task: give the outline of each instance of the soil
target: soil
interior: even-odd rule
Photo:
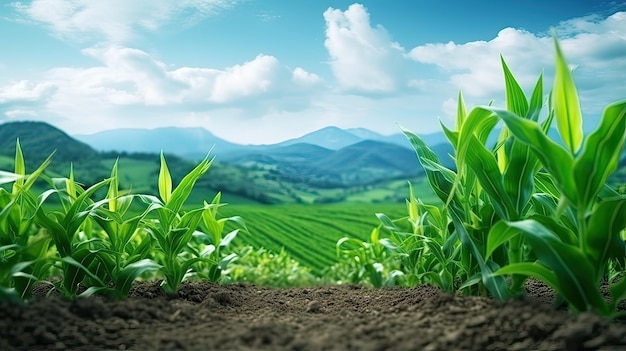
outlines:
[[[626,350],[626,324],[612,322],[590,313],[584,313],[576,316],[554,308],[550,302],[553,296],[550,290],[539,284],[530,284],[528,298],[500,303],[488,298],[443,293],[434,287],[373,289],[356,286],[341,286],[302,288],[269,288],[243,284],[221,285],[206,283],[184,283],[176,298],[166,297],[161,291],[158,282],[135,284],[129,299],[118,301],[97,297],[67,301],[57,296],[37,297],[25,305],[0,305],[0,350],[322,350],[617,350]]]

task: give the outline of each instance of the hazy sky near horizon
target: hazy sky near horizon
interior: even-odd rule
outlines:
[[[551,89],[554,56],[550,28],[555,27],[569,63],[573,66],[587,129],[593,128],[605,104],[626,98],[626,1],[518,0],[367,0],[361,1],[229,0],[38,0],[30,1],[0,1],[0,122],[41,119],[71,134],[88,134],[108,129],[200,126],[227,140],[244,144],[271,143],[293,138],[329,125],[345,128],[363,127],[385,134],[397,133],[399,124],[420,134],[440,131],[439,120],[452,127],[459,88],[469,106],[486,104],[493,99],[496,106],[505,106],[500,54],[529,94],[539,74],[544,72],[544,91]]]

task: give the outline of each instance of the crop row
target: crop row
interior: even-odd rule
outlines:
[[[392,215],[401,215],[404,209],[404,205],[396,204],[333,204],[331,205],[277,205],[269,206],[247,205],[230,205],[221,209],[221,213],[226,216],[239,215],[245,219],[250,232],[238,236],[236,242],[251,245],[258,248],[262,247],[277,252],[284,248],[288,254],[318,274],[339,260],[335,252],[336,241],[345,236],[362,239],[366,239],[372,228],[379,224],[375,214],[382,210]]]

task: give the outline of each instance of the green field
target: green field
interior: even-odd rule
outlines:
[[[239,244],[248,244],[258,248],[262,246],[277,253],[283,246],[292,257],[311,269],[314,273],[318,273],[337,262],[335,247],[337,240],[345,236],[353,237],[367,240],[372,229],[380,223],[374,213],[383,212],[393,218],[398,218],[406,215],[406,209],[404,204],[339,204],[317,205],[308,204],[260,205],[237,205],[224,206],[220,210],[221,216],[231,216],[238,215],[244,218],[250,233],[242,233],[237,239]]]

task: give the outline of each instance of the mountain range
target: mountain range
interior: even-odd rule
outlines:
[[[418,182],[424,173],[406,138],[404,146],[391,142],[391,138],[363,129],[343,130],[332,126],[299,138],[272,145],[240,145],[227,142],[201,128],[163,128],[151,130],[122,129],[74,138],[54,127],[42,122],[8,122],[0,125],[0,169],[11,170],[15,150],[15,140],[19,139],[27,162],[27,170],[32,170],[48,155],[55,151],[53,164],[48,168],[48,175],[55,177],[66,177],[72,164],[76,179],[87,186],[107,177],[116,158],[120,163],[120,181],[125,189],[158,194],[156,187],[159,163],[158,151],[164,150],[175,183],[180,180],[215,144],[212,154],[217,156],[209,174],[197,183],[198,193],[224,192],[226,201],[251,201],[267,203],[294,202],[371,201],[402,201],[406,196],[406,181]],[[452,151],[450,147],[434,147],[443,159]]]
[[[338,150],[344,147],[366,140],[371,140],[393,144],[411,149],[411,145],[403,134],[383,135],[364,128],[341,129],[337,127],[329,126],[302,136],[271,145],[245,145],[229,142],[213,134],[204,128],[196,127],[187,128],[169,127],[150,129],[114,129],[92,134],[81,134],[73,135],[74,138],[87,144],[100,151],[153,152],[164,150],[182,157],[188,157],[193,158],[202,157],[213,147],[217,154],[227,153],[233,151],[252,150],[256,151],[278,146],[286,146],[305,143],[320,146],[332,150]],[[420,135],[427,144],[434,145],[448,142],[443,133],[435,133],[424,135]]]
[[[384,180],[415,176],[421,173],[421,167],[409,142],[403,134],[397,134],[386,136],[364,128],[342,129],[330,126],[299,137],[270,145],[244,145],[232,143],[222,139],[202,128],[177,128],[173,127],[152,129],[117,129],[89,135],[74,135],[75,138],[90,145],[96,149],[104,151],[144,152],[155,153],[164,150],[179,157],[195,160],[202,159],[211,148],[220,162],[243,167],[273,171],[294,182],[312,183],[324,187],[372,184]],[[446,155],[454,153],[443,133],[438,133],[423,136],[448,167],[452,167],[453,163],[451,158]]]

